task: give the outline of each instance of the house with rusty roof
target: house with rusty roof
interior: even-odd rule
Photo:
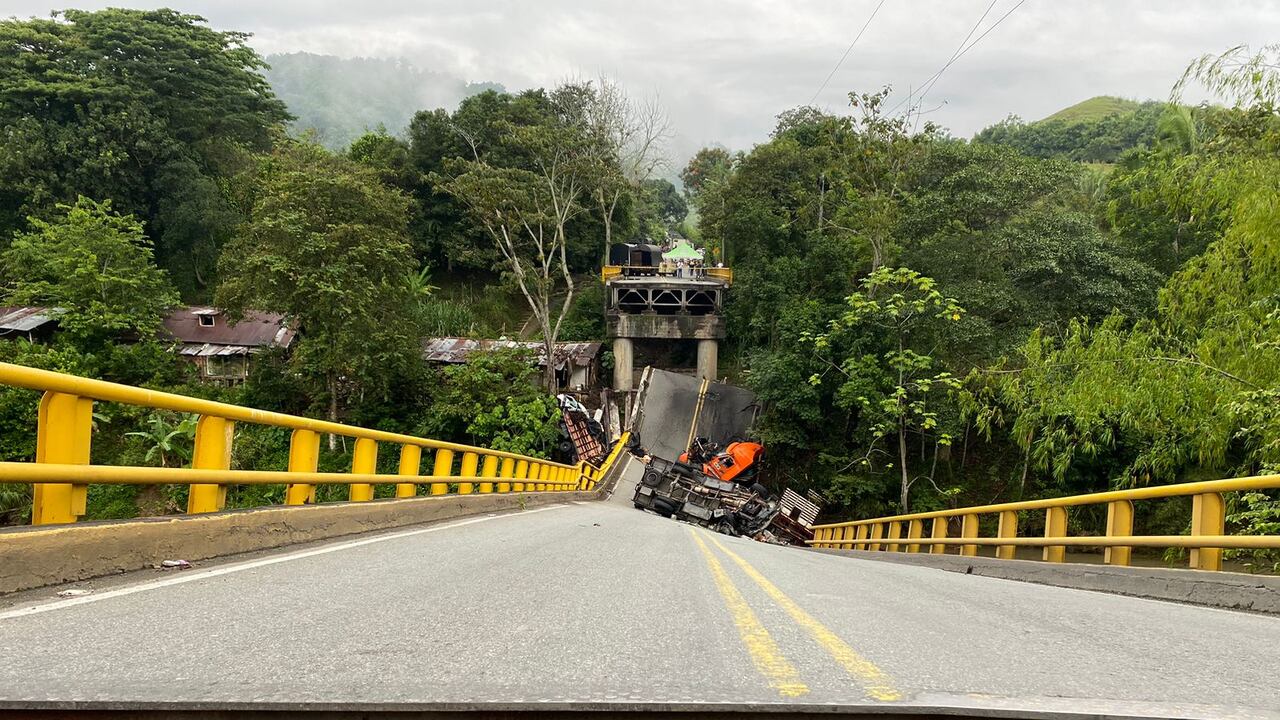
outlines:
[[[241,321],[232,324],[221,310],[210,306],[190,306],[173,309],[162,321],[165,334],[175,342],[174,352],[196,365],[203,380],[228,383],[242,382],[248,375],[251,356],[271,347],[287,348],[293,343],[296,332],[288,327],[283,316],[276,313],[249,311]],[[25,339],[36,342],[48,342],[58,330],[58,309],[39,306],[0,306],[0,339]]]
[[[175,352],[196,365],[202,379],[218,382],[231,383],[241,382],[248,377],[251,356],[271,347],[288,348],[297,334],[287,326],[283,314],[249,311],[234,325],[220,309],[208,306],[190,306],[173,310],[163,319],[163,328],[178,342]]]
[[[511,348],[521,348],[527,350],[539,367],[546,367],[547,361],[544,344],[539,341],[518,341],[506,339],[476,339],[457,337],[439,337],[423,339],[423,355],[428,362],[443,364],[464,364],[472,353]],[[579,393],[586,392],[596,386],[599,370],[600,342],[556,342],[552,360],[555,368],[558,390]]]

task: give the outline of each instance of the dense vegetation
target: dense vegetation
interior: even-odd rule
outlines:
[[[489,88],[462,101],[455,110],[420,110],[403,138],[381,130],[361,134],[336,152],[286,129],[293,116],[263,77],[266,66],[240,33],[211,30],[200,18],[175,12],[109,9],[98,12],[68,11],[52,19],[0,20],[0,303],[57,307],[59,330],[49,342],[0,342],[0,360],[375,427],[545,455],[557,437],[558,409],[526,356],[507,352],[449,369],[430,367],[421,356],[422,337],[526,332],[532,340],[600,336],[600,290],[581,278],[596,276],[606,234],[626,238],[660,232],[683,216],[683,199],[671,184],[651,177],[666,126],[605,80],[511,95]],[[216,302],[234,318],[252,309],[283,313],[299,336],[289,351],[260,354],[245,386],[229,388],[199,384],[158,333],[164,312],[182,302]],[[100,403],[95,417],[94,462],[172,465],[189,461],[194,424],[189,417]],[[186,500],[182,488],[94,487],[88,517],[114,517],[180,510]],[[35,392],[0,388],[0,460],[31,460],[34,450]],[[284,467],[288,435],[272,428],[238,427],[233,461],[237,467]],[[306,56],[286,58],[274,79],[284,88],[312,82],[333,63]],[[0,487],[0,521],[22,522],[30,509],[29,487]],[[384,66],[349,62],[326,80],[364,84]],[[279,500],[281,488],[233,488],[232,507]],[[330,437],[320,463],[329,470],[350,466],[350,447]],[[347,119],[383,121],[374,106]],[[304,121],[315,120],[315,105],[297,104]],[[525,226],[543,229],[552,240],[522,232]],[[320,499],[339,497],[343,488],[327,488]],[[502,224],[501,216],[520,218],[520,227]]]
[[[862,515],[1273,471],[1280,462],[1277,211],[1280,147],[1276,47],[1200,59],[1183,80],[1204,84],[1222,105],[1096,103],[1032,124],[1006,120],[963,142],[914,117],[884,113],[885,92],[852,93],[848,114],[801,108],[782,113],[769,140],[744,153],[706,147],[683,166],[683,191],[658,178],[666,127],[660,113],[603,79],[511,94],[490,88],[409,118],[404,134],[353,131],[384,121],[377,103],[341,123],[319,113],[344,107],[306,88],[330,65],[309,55],[277,58],[273,92],[244,36],[171,11],[106,10],[0,24],[0,301],[62,307],[61,331],[50,343],[0,342],[0,359],[367,425],[542,454],[555,434],[556,410],[526,357],[502,353],[445,371],[425,365],[417,343],[426,335],[519,333],[546,341],[601,336],[601,287],[594,279],[609,241],[656,238],[679,226],[735,269],[724,366],[764,400],[761,425],[775,482],[820,491],[836,513]],[[252,309],[282,311],[300,334],[290,353],[265,353],[242,388],[199,385],[156,337],[161,313],[179,301],[215,301],[234,315]],[[94,460],[175,465],[190,455],[190,418],[100,404]],[[32,458],[34,393],[0,389],[0,460]],[[182,490],[93,489],[89,515],[107,517],[180,509]],[[244,467],[283,467],[288,436],[270,429],[241,428],[234,461]],[[1231,523],[1246,532],[1280,532],[1280,501],[1257,492],[1231,499]],[[1178,533],[1188,522],[1184,503],[1142,507],[1142,529]],[[3,488],[0,511],[21,522],[29,502],[24,489]],[[329,147],[285,131],[293,115],[324,130]],[[236,488],[232,504],[278,501],[279,488]],[[364,84],[382,70],[374,61],[346,65],[345,83]],[[321,465],[336,469],[350,463],[349,448],[332,442]],[[1072,523],[1100,523],[1086,511]]]
[[[738,280],[731,299],[730,322],[742,379],[766,400],[761,432],[770,449],[771,466],[793,485],[816,487],[859,516],[1275,471],[1280,358],[1277,354],[1276,210],[1278,130],[1273,47],[1254,57],[1241,50],[1196,62],[1183,82],[1200,81],[1232,103],[1231,107],[1144,104],[1131,111],[1073,125],[1041,125],[995,125],[969,143],[945,138],[936,128],[880,113],[884,93],[850,95],[852,115],[832,116],[807,108],[783,114],[770,141],[738,155],[707,148],[684,171],[706,238],[732,258]],[[1280,502],[1262,493],[1232,499],[1232,523],[1253,533],[1280,529]],[[1146,507],[1146,527],[1176,533],[1184,530],[1188,515],[1182,502]],[[1110,171],[1068,160],[1114,160]],[[1101,522],[1085,512],[1079,523]]]

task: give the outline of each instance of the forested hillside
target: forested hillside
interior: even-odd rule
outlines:
[[[415,112],[421,108],[454,107],[464,98],[488,90],[503,91],[502,85],[494,83],[470,83],[443,73],[420,69],[401,59],[363,58],[344,58],[301,52],[267,55],[264,74],[274,93],[295,117],[291,127],[297,132],[313,132],[317,141],[332,150],[341,150],[367,131],[382,128],[395,135],[403,132]]]
[[[1027,123],[1015,116],[984,129],[975,136],[974,142],[1012,147],[1023,154],[1043,158],[1059,158],[1092,163],[1116,163],[1125,152],[1148,145],[1157,135],[1159,121],[1166,107],[1165,103],[1155,101],[1137,102],[1106,96],[1093,98],[1064,109],[1042,120]]]
[[[602,337],[600,266],[609,241],[657,238],[695,213],[698,240],[735,271],[723,357],[731,379],[758,392],[772,481],[825,494],[832,513],[857,516],[1273,471],[1280,462],[1279,223],[1280,135],[1275,47],[1199,59],[1183,80],[1209,89],[1217,104],[1099,103],[1030,125],[1011,119],[964,142],[913,116],[884,113],[885,92],[852,92],[847,110],[831,114],[807,106],[782,112],[769,139],[744,152],[711,147],[680,161],[683,190],[662,179],[667,126],[659,107],[632,99],[608,79],[512,93],[436,83],[437,76],[381,62],[278,56],[271,72],[242,36],[172,11],[102,10],[0,23],[0,190],[0,303],[61,307],[60,331],[50,342],[0,341],[2,360],[396,430],[543,454],[554,435],[557,409],[527,358],[502,354],[445,370],[424,363],[419,340],[432,334],[497,335],[523,324],[541,341]],[[182,301],[284,313],[299,335],[290,353],[261,355],[246,385],[226,389],[197,383],[156,334],[163,311]],[[93,453],[102,463],[181,463],[190,450],[188,418],[100,404]],[[0,389],[0,459],[31,459],[36,394]],[[140,495],[128,487],[94,487],[90,518],[181,508],[181,488]],[[271,430],[243,429],[235,444],[237,467],[283,467],[289,439]],[[1278,529],[1280,503],[1263,493],[1232,498],[1231,524],[1246,532]],[[416,96],[403,133],[356,131],[394,118],[396,97],[420,84],[460,98]],[[1184,505],[1152,503],[1138,521],[1145,531],[1180,532],[1189,517]],[[0,514],[15,523],[28,511],[28,490],[0,494]],[[321,143],[288,132],[289,122],[339,128]],[[278,489],[238,489],[232,506],[278,499]],[[326,447],[321,468],[349,467],[350,448]]]

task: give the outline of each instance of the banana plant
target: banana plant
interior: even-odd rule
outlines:
[[[169,467],[169,462],[175,456],[184,462],[190,459],[198,416],[194,414],[182,414],[176,423],[171,419],[172,415],[168,413],[154,412],[147,417],[147,430],[130,432],[125,435],[141,438],[148,446],[145,458],[149,463],[158,457],[160,467]]]

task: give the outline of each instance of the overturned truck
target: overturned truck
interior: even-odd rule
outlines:
[[[653,511],[663,516],[688,521],[728,535],[755,537],[769,526],[778,512],[779,505],[758,482],[747,487],[732,480],[722,480],[689,463],[650,457],[635,490],[633,501],[636,508]]]

